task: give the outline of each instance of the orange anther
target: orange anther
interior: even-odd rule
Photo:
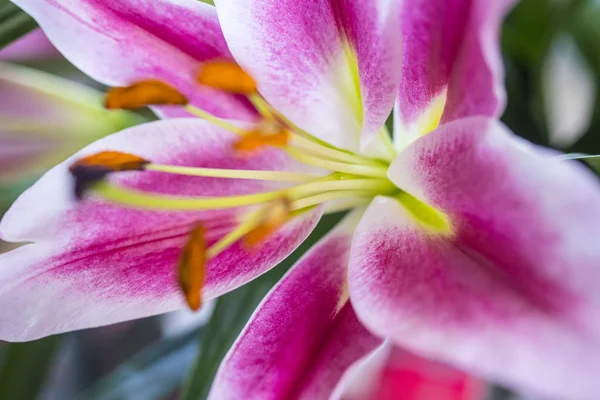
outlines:
[[[205,237],[205,230],[202,225],[198,225],[193,229],[185,246],[182,252],[178,267],[178,277],[179,285],[184,295],[189,308],[195,311],[199,309],[201,304],[201,294],[204,283],[207,258],[207,243]]]
[[[202,84],[213,88],[232,93],[248,95],[256,92],[256,83],[252,77],[243,70],[240,66],[233,62],[225,60],[217,60],[204,63],[197,76],[197,81]]]
[[[249,248],[255,248],[269,236],[286,223],[290,219],[291,213],[291,201],[287,198],[282,198],[273,202],[266,210],[259,225],[246,234],[242,242]]]
[[[103,151],[80,159],[73,163],[68,169],[75,178],[75,193],[77,198],[81,198],[86,189],[92,184],[102,179],[111,172],[126,171],[143,170],[146,164],[150,164],[148,160],[132,154],[114,151]]]
[[[253,151],[263,147],[270,146],[272,147],[283,148],[288,145],[290,137],[289,131],[279,123],[273,120],[266,120],[256,126],[253,130],[249,131],[238,140],[234,145],[234,149],[239,152],[244,152]]]
[[[186,97],[170,85],[162,81],[155,79],[150,79],[135,83],[126,87],[117,87],[109,89],[106,95],[105,102],[106,109],[135,109],[150,105],[186,105],[188,101]]]
[[[102,168],[111,171],[140,170],[150,161],[133,154],[115,151],[103,151],[78,160],[70,166],[70,171],[72,172],[79,167],[90,168]]]

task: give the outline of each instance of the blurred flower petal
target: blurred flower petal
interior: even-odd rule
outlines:
[[[22,37],[4,48],[0,52],[0,61],[13,61],[17,62],[41,60],[60,56],[59,52],[51,43],[41,29],[38,28]]]
[[[40,174],[94,140],[144,120],[135,114],[121,111],[107,111],[102,106],[102,93],[65,79],[25,67],[0,62],[0,95],[2,99],[0,106],[0,184],[13,183],[25,178],[30,178]]]
[[[583,59],[572,38],[567,36],[559,36],[552,45],[546,60],[542,77],[545,89],[546,112],[549,122],[550,140],[553,145],[563,148],[567,148],[583,135],[590,124],[596,93],[596,84],[594,75]]]

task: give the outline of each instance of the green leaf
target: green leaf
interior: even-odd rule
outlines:
[[[2,362],[0,366],[0,399],[15,399],[24,400],[35,399],[41,389],[52,366],[55,354],[60,342],[61,336],[52,336],[35,341],[24,343],[15,343],[7,344],[3,350]]]
[[[31,17],[12,3],[5,3],[0,6],[0,50],[4,47],[28,33],[35,29],[38,25]]]
[[[203,327],[188,333],[161,341],[139,353],[130,360],[121,365],[113,372],[100,380],[77,398],[81,400],[151,400],[164,398],[174,391],[181,381],[187,368],[191,363],[197,353],[199,346],[198,337],[202,335]]]
[[[587,159],[583,159],[599,176],[600,174],[600,158],[585,158]]]
[[[343,217],[342,213],[324,216],[313,232],[301,246],[275,268],[262,276],[230,293],[223,296],[218,299],[213,315],[208,324],[202,341],[200,351],[187,380],[183,386],[181,400],[196,400],[206,398],[219,365],[221,361],[261,300],[273,286],[294,263],[338,222]]]

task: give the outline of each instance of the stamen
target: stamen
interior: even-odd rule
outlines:
[[[321,192],[357,190],[363,195],[385,193],[396,189],[388,179],[362,179],[332,180],[323,180],[315,182],[311,182],[288,189],[246,195],[213,197],[181,197],[151,194],[124,188],[105,182],[100,182],[93,186],[93,192],[105,199],[120,204],[134,207],[161,210],[171,210],[176,211],[222,209],[267,203],[285,196],[295,199]]]
[[[93,186],[92,190],[96,194],[109,201],[128,206],[147,209],[185,211],[188,210],[210,210],[231,208],[258,204],[272,201],[285,194],[285,190],[246,195],[215,197],[197,197],[171,196],[151,194],[124,188],[105,182],[100,182]]]
[[[114,151],[104,151],[83,158],[73,163],[69,168],[70,173],[75,177],[75,195],[79,200],[88,188],[95,183],[101,180],[110,173],[120,171],[127,171],[142,170],[150,162],[136,155]]]
[[[359,175],[371,177],[384,178],[387,174],[387,168],[383,165],[380,166],[358,165],[326,160],[320,159],[320,158],[305,154],[296,149],[288,148],[287,152],[297,160],[306,164],[335,171],[356,175]]]
[[[280,148],[284,148],[289,144],[290,133],[280,124],[274,120],[265,120],[260,123],[252,130],[244,134],[234,145],[235,151],[244,152],[253,151],[268,146]]]
[[[324,215],[336,213],[342,211],[353,209],[357,207],[364,206],[368,205],[372,200],[374,196],[367,196],[363,195],[349,198],[343,198],[328,204],[324,211]],[[306,203],[306,198],[302,200]],[[301,206],[304,204],[300,203],[299,205]]]
[[[291,217],[291,202],[288,198],[284,197],[271,203],[271,205],[265,208],[264,213],[262,214],[260,223],[245,235],[243,243],[247,247],[254,248],[287,222]]]
[[[385,193],[397,189],[388,179],[367,179],[363,178],[335,180],[339,178],[339,174],[334,173],[316,182],[311,182],[291,188],[287,190],[287,195],[293,198],[299,198],[316,193],[323,192],[357,190],[381,193]]]
[[[308,150],[318,155],[329,158],[333,160],[356,164],[356,163],[377,166],[383,165],[379,162],[366,157],[343,150],[337,149],[329,146],[325,146],[317,142],[311,140],[299,135],[294,134],[292,143],[296,145]]]
[[[207,86],[227,92],[248,95],[257,91],[256,83],[252,77],[248,74],[238,65],[232,61],[224,60],[217,60],[204,63],[197,76],[197,81],[202,84]]]
[[[359,199],[372,199],[374,195],[372,191],[362,190],[344,190],[340,191],[337,191],[322,193],[312,196],[305,197],[292,202],[291,209],[294,211],[301,210],[333,200],[346,199],[351,197],[355,197]]]
[[[206,262],[207,262],[207,245],[205,235],[206,231],[202,225],[198,225],[191,233],[187,242],[182,252],[178,267],[178,278],[180,287],[182,290],[188,305],[194,311],[199,309],[201,304],[201,291],[204,283]]]
[[[188,103],[187,98],[176,89],[164,82],[156,79],[150,79],[135,83],[126,87],[117,87],[109,89],[106,95],[105,102],[106,109],[135,109],[150,105],[184,105]]]
[[[268,119],[275,119],[277,113],[264,99],[261,95],[255,92],[248,95],[248,99],[256,109],[263,118]]]
[[[149,164],[145,166],[145,170],[150,170],[173,174],[203,177],[227,178],[270,181],[291,182],[307,182],[319,178],[321,175],[306,173],[302,173],[275,171],[249,170],[223,169],[203,168],[163,165],[157,164]]]
[[[267,146],[286,148],[291,143],[300,147],[299,151],[309,150],[313,153],[333,160],[356,164],[364,164],[378,167],[382,166],[381,162],[337,148],[310,135],[306,134],[300,135],[285,127],[289,124],[279,122],[280,115],[275,116],[276,110],[269,111],[269,105],[256,93],[249,96],[259,111],[266,118],[261,122],[254,129],[247,131],[226,120],[216,117],[208,112],[189,104],[184,107],[191,114],[208,121],[224,129],[244,137],[233,147],[238,151],[252,151]],[[257,99],[262,99],[260,103]]]
[[[209,248],[207,254],[210,259],[216,256],[228,247],[240,239],[255,227],[260,221],[261,210],[255,210],[245,215],[244,220],[238,227],[225,236],[220,240]]]

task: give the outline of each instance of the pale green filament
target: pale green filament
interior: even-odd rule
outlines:
[[[397,155],[397,151],[393,142],[390,134],[386,126],[384,125],[377,134],[381,139],[382,143],[383,143],[387,153],[387,159],[390,161],[394,159]]]
[[[246,170],[224,169],[204,168],[177,166],[154,164],[147,164],[144,169],[174,174],[204,177],[227,178],[231,178],[268,181],[295,182],[307,182],[319,178],[320,175],[307,173],[284,172],[278,171]]]
[[[309,207],[324,203],[328,201],[351,198],[364,199],[371,199],[374,195],[373,191],[361,190],[342,190],[340,191],[328,192],[306,197],[293,202],[291,208],[293,210],[300,210]]]
[[[288,148],[282,149],[289,153],[295,151],[296,154],[308,150],[316,155],[340,162],[365,165],[369,165],[377,167],[382,167],[382,163],[364,156],[352,153],[342,149],[337,148],[301,130],[271,108],[265,100],[259,94],[253,94],[248,96],[249,99],[257,109],[262,116],[267,119],[278,119],[283,121],[293,129],[289,132],[293,145],[300,147],[296,149]],[[208,112],[188,104],[184,108],[192,114],[198,117],[206,120],[220,127],[238,135],[244,135],[247,131],[223,119],[216,117]],[[294,131],[299,131],[303,133],[302,136]]]
[[[328,147],[322,145],[299,135],[293,135],[293,144],[303,148],[309,150],[318,155],[330,158],[334,160],[350,163],[355,163],[378,166],[381,166],[381,163],[366,157],[342,150],[335,149]]]
[[[288,197],[297,198],[316,193],[343,190],[356,190],[373,192],[378,193],[384,193],[396,188],[392,184],[388,179],[362,179],[334,180],[333,181],[327,180],[300,185],[287,190]]]
[[[387,174],[387,167],[383,166],[383,165],[379,167],[375,166],[361,165],[344,163],[322,159],[311,155],[306,154],[290,148],[287,152],[297,160],[308,165],[324,168],[334,171],[357,175],[372,177],[384,178]]]
[[[184,106],[185,110],[194,115],[200,118],[208,121],[224,129],[236,134],[241,135],[245,134],[245,130],[231,123],[226,120],[219,118],[203,110],[189,104]]]
[[[359,196],[348,198],[337,199],[331,203],[328,203],[325,209],[324,214],[325,215],[353,209],[357,207],[364,206],[368,205],[372,200],[373,196],[368,195],[366,196]]]
[[[248,99],[262,116],[267,119],[275,119],[275,115],[268,103],[257,93],[252,94],[248,95]]]
[[[246,215],[243,222],[238,225],[237,227],[214,244],[207,250],[207,258],[213,258],[255,228],[260,222],[260,217],[262,210],[257,210]]]
[[[113,185],[106,182],[101,182],[93,186],[92,191],[103,198],[112,202],[128,206],[150,209],[178,211],[203,210],[208,210],[221,209],[259,204],[272,201],[279,198],[285,194],[285,190],[245,195],[217,197],[188,197],[157,195],[124,188]]]
[[[294,144],[299,146],[303,149],[297,149],[297,152],[307,150],[309,150],[319,155],[327,157],[336,160],[344,162],[367,164],[376,165],[381,165],[377,162],[361,156],[352,154],[342,150],[333,148],[330,146],[326,146],[311,139],[306,138],[293,132],[289,132]],[[245,134],[247,131],[223,119],[218,118],[203,110],[188,104],[184,108],[192,114],[198,117],[208,121],[222,128],[240,136]],[[263,107],[267,107],[266,103],[260,103],[258,99],[264,100],[257,95],[249,97]],[[289,151],[286,147],[283,151]],[[261,110],[261,114],[265,112]],[[256,108],[259,106],[255,104]]]
[[[267,203],[283,197],[297,199],[317,193],[336,191],[347,191],[351,190],[376,194],[382,191],[389,191],[393,186],[390,182],[384,179],[350,179],[346,180],[321,181],[311,182],[288,189],[246,195],[211,197],[174,196],[151,194],[121,187],[105,182],[101,182],[93,186],[93,192],[105,199],[123,205],[141,208],[161,210],[181,211],[222,209]]]

